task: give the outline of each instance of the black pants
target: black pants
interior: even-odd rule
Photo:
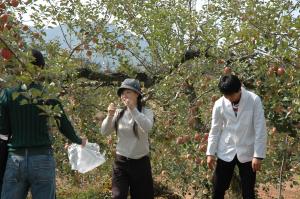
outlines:
[[[255,193],[254,189],[255,189],[256,174],[252,169],[252,162],[240,163],[237,158],[237,156],[235,156],[235,157],[231,162],[227,162],[220,159],[217,160],[217,163],[213,178],[213,199],[224,199],[225,192],[229,188],[232,177],[234,170],[235,165],[237,165],[239,169],[239,173],[241,180],[242,191],[243,199],[255,199]]]
[[[116,154],[116,158],[113,166],[112,187],[112,199],[126,199],[129,191],[132,199],[154,199],[153,182],[150,161],[149,156],[145,156],[140,159],[134,160],[136,159],[130,159]]]

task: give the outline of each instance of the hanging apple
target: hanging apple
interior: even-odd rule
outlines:
[[[285,71],[284,67],[279,67],[277,70],[277,75],[281,76],[282,75],[286,72]]]
[[[0,5],[0,10],[4,10],[6,7],[4,2],[1,2]]]
[[[224,74],[228,75],[229,73],[230,75],[232,71],[230,67],[228,67],[228,66],[224,68]]]
[[[0,19],[3,24],[7,23],[9,18],[9,14],[5,13],[1,15],[0,18]]]
[[[11,6],[16,7],[19,5],[19,1],[17,0],[11,0],[10,3]]]
[[[5,48],[1,49],[1,55],[4,59],[5,60],[10,60],[13,55],[11,51],[9,49]]]

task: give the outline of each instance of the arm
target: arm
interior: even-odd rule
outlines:
[[[137,108],[133,108],[135,109],[129,109],[132,116],[135,121],[138,125],[139,129],[144,133],[148,133],[152,129],[154,121],[154,115],[152,111],[152,110],[144,108],[144,114],[143,112],[139,112]]]
[[[262,103],[259,97],[258,97],[255,99],[253,120],[255,133],[254,153],[253,157],[258,158],[265,158],[266,154],[266,144],[267,140],[266,125]]]
[[[115,129],[115,126],[114,126],[117,115],[117,112],[119,111],[116,111],[113,117],[108,115],[103,121],[101,125],[101,129],[100,131],[102,135],[108,135],[112,133]]]
[[[223,122],[220,110],[221,107],[217,105],[217,102],[216,102],[213,108],[212,117],[211,128],[208,139],[208,143],[206,155],[211,156],[215,156],[217,151],[218,144],[222,129]]]
[[[61,103],[57,100],[51,99],[53,100],[49,100],[48,103],[54,106],[58,106],[60,110],[60,116],[56,116],[54,117],[56,121],[58,127],[61,133],[74,143],[80,144],[84,144],[81,138],[77,135],[75,130],[69,119],[67,117],[65,113]]]

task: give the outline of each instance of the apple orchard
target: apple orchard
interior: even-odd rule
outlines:
[[[275,185],[281,188],[284,182],[288,181],[296,187],[300,172],[299,138],[300,132],[300,22],[299,13],[300,3],[296,1],[260,0],[229,1],[225,0],[211,0],[199,10],[195,10],[193,1],[180,0],[174,1],[105,0],[93,1],[46,1],[42,4],[34,0],[1,0],[0,5],[0,60],[1,88],[34,81],[40,81],[50,93],[46,95],[34,90],[28,90],[28,98],[59,98],[62,102],[79,134],[87,136],[90,142],[97,142],[107,153],[107,163],[86,174],[79,174],[71,170],[68,161],[67,153],[64,147],[66,140],[63,136],[55,131],[55,153],[57,164],[57,194],[59,198],[103,198],[110,195],[111,184],[111,167],[116,139],[115,134],[107,138],[99,135],[99,127],[106,114],[106,106],[113,101],[120,103],[115,91],[125,77],[137,78],[142,82],[145,103],[155,111],[155,127],[150,136],[152,169],[155,181],[155,194],[162,197],[173,194],[180,198],[184,198],[188,195],[195,198],[209,198],[211,191],[211,171],[207,168],[205,154],[213,104],[221,96],[217,88],[219,77],[224,74],[236,74],[242,79],[244,86],[258,94],[263,101],[268,130],[268,146],[267,157],[263,162],[263,170],[258,174],[257,185],[267,192],[270,186]],[[30,65],[29,48],[39,48],[46,56],[47,67],[42,70]],[[55,28],[62,34],[61,39],[46,40],[46,31]],[[232,198],[239,198],[238,180],[234,177],[230,193]],[[26,24],[25,14],[31,14],[32,25]],[[44,107],[45,111],[51,115],[56,113]],[[97,57],[101,56],[104,61],[99,64]]]

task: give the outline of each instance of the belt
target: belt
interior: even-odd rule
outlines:
[[[53,153],[53,149],[50,147],[33,147],[29,148],[18,148],[13,151],[9,151],[9,155],[18,155],[22,156],[29,155],[52,155]]]
[[[138,161],[143,159],[147,157],[148,157],[150,156],[146,155],[138,159],[136,159],[128,158],[128,157],[117,154],[116,155],[116,159],[120,160],[133,161]]]

